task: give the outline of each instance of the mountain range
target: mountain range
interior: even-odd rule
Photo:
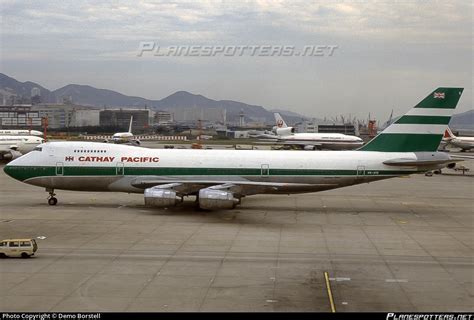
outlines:
[[[171,112],[175,110],[196,108],[203,109],[203,113],[226,110],[227,121],[237,122],[239,118],[239,114],[243,111],[246,121],[263,121],[268,124],[274,124],[273,112],[280,112],[289,125],[309,118],[287,110],[273,109],[268,110],[262,106],[252,105],[230,100],[214,100],[198,94],[193,94],[186,91],[178,91],[160,100],[154,100],[133,96],[128,96],[115,91],[95,88],[87,85],[70,84],[58,89],[51,91],[36,83],[30,81],[20,82],[15,79],[0,72],[0,96],[14,96],[22,98],[31,99],[32,88],[39,88],[42,103],[60,103],[65,98],[79,105],[99,107],[112,107],[133,108],[146,106],[155,110],[167,110]],[[470,110],[463,113],[453,115],[450,126],[456,129],[474,130],[474,111]]]
[[[128,96],[115,91],[95,88],[87,85],[70,84],[55,90],[51,91],[36,83],[29,81],[21,82],[0,72],[0,94],[7,95],[14,95],[21,98],[31,99],[31,95],[32,89],[36,87],[40,90],[41,102],[46,103],[55,103],[62,102],[64,98],[74,103],[79,105],[99,107],[122,107],[120,108],[147,107],[156,110],[166,110],[171,111],[181,109],[188,109],[192,108],[203,109],[203,114],[224,109],[226,110],[226,116],[229,121],[238,121],[240,112],[243,112],[246,121],[262,121],[269,124],[273,124],[275,122],[273,113],[262,106],[248,104],[230,100],[213,100],[198,94],[194,94],[184,91],[178,91],[160,100],[154,100],[133,96]],[[295,123],[307,118],[292,112],[281,110],[280,111],[288,123]]]

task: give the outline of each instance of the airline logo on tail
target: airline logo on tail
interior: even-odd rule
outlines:
[[[287,126],[287,125],[279,113],[274,113],[274,115],[276,123],[277,128],[286,128]]]
[[[452,115],[464,89],[462,88],[456,88],[440,87],[435,90],[404,115],[388,127],[372,140],[360,149],[364,151],[401,152],[421,152],[423,151],[432,152],[436,151],[443,137],[447,135],[453,136],[451,132],[447,128]]]
[[[448,126],[447,129],[445,131],[443,138],[448,139],[453,139],[457,137],[452,133],[452,132]]]

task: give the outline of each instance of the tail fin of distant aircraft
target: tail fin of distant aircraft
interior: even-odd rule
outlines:
[[[437,150],[442,138],[463,91],[463,88],[447,88],[441,87],[436,89],[407,113],[392,124],[359,150],[366,151],[399,152],[413,152],[420,151],[433,152]]]
[[[449,127],[447,127],[445,131],[443,139],[444,138],[448,140],[450,140],[456,138],[456,136],[454,135]]]
[[[132,114],[131,118],[128,132],[131,133],[132,133],[132,126],[133,120],[133,116]]]
[[[282,128],[286,128],[288,127],[287,125],[279,113],[274,113],[275,121],[276,121],[276,125],[278,129]]]

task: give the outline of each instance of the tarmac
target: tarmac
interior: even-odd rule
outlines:
[[[0,166],[0,238],[36,238],[39,248],[35,257],[28,259],[9,258],[0,260],[0,311],[9,311],[312,311],[331,312],[328,283],[336,311],[474,311],[474,231],[474,176],[445,169],[446,174],[429,177],[416,175],[317,193],[294,195],[258,195],[245,198],[241,206],[229,211],[196,211],[192,197],[179,207],[167,209],[145,208],[142,195],[134,194],[57,191],[59,202],[55,207],[47,205],[47,194],[43,189],[18,182],[5,175]],[[465,161],[464,165],[473,169],[474,161]]]

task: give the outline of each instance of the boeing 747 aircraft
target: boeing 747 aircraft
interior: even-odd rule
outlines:
[[[367,144],[355,151],[332,151],[310,152],[254,150],[200,150],[150,149],[120,145],[86,142],[51,142],[38,146],[36,150],[9,163],[4,169],[8,175],[22,182],[45,188],[50,195],[49,205],[57,205],[55,190],[104,191],[143,193],[146,206],[167,207],[176,205],[182,201],[184,196],[195,195],[200,208],[207,209],[230,209],[241,203],[243,197],[256,194],[282,194],[312,192],[327,190],[438,169],[456,162],[448,154],[436,151],[463,90],[462,88],[442,88],[435,90],[408,112]]]

